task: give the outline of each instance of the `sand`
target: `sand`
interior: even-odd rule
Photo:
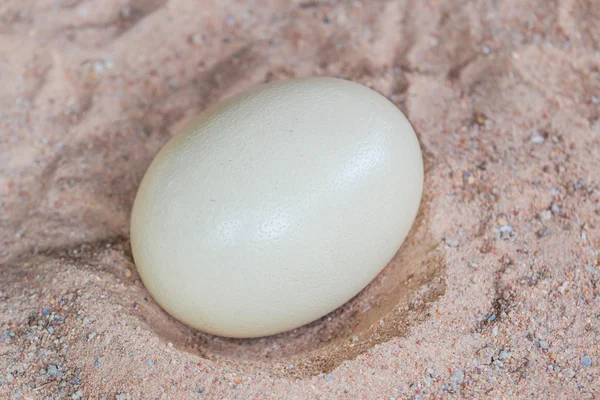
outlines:
[[[600,398],[600,4],[597,0],[473,1],[279,1],[108,0],[4,0],[0,5],[0,399],[269,399]],[[407,114],[419,136],[426,161],[425,196],[416,226],[395,258],[369,287],[339,310],[310,325],[285,334],[254,340],[230,340],[195,332],[169,317],[152,300],[136,273],[129,247],[129,216],[138,183],[156,152],[181,126],[207,106],[259,82],[311,75],[334,76],[356,80],[384,94]]]

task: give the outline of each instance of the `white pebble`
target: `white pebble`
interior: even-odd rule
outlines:
[[[536,134],[531,137],[530,141],[535,144],[540,144],[544,143],[545,140],[543,136],[539,135]]]

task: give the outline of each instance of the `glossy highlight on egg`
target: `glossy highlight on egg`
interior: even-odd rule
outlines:
[[[263,84],[228,99],[206,110],[171,139],[159,152],[148,169],[138,189],[131,216],[131,244],[135,262],[143,283],[161,307],[180,321],[204,332],[227,337],[246,338],[272,335],[302,326],[331,312],[362,290],[386,265],[404,241],[417,215],[423,188],[423,162],[418,140],[410,124],[398,108],[381,95],[357,83],[333,78],[305,78]]]

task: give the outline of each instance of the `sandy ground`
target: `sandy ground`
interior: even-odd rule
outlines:
[[[293,1],[94,0],[3,0],[0,11],[0,399],[422,399],[429,398],[600,399],[600,4],[598,0]],[[332,315],[294,332],[257,340],[227,340],[195,332],[170,318],[153,301],[141,283],[133,265],[128,242],[129,214],[139,180],[160,146],[190,118],[218,100],[259,82],[311,74],[352,78],[384,94],[404,111],[419,134],[427,164],[425,198],[417,226],[394,260],[365,291]]]

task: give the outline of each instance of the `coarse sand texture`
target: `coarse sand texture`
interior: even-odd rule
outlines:
[[[1,0],[0,9],[0,399],[136,399],[268,399],[600,399],[600,81],[600,8],[597,0],[383,0],[323,1],[229,0]],[[377,265],[346,293],[332,292],[338,300],[367,285],[344,304],[313,322],[267,337],[232,339],[201,331],[171,316],[134,263],[135,233],[130,230],[133,205],[144,176],[160,150],[210,108],[261,84],[315,76],[339,78],[366,86],[387,99],[406,116],[417,136],[423,162],[423,191],[416,218],[401,247],[376,277]],[[347,268],[358,268],[355,262],[371,232],[397,232],[385,252],[400,244],[403,229],[391,225],[398,215],[391,213],[389,219],[375,221],[351,220],[334,247],[347,252]],[[182,222],[181,246],[190,246],[192,228],[205,214],[176,217]],[[294,193],[292,172],[275,168],[278,188]],[[199,209],[207,212],[243,192],[222,192]],[[221,221],[226,232],[234,232],[236,211]],[[349,201],[331,213],[330,219],[352,210]],[[282,208],[277,225],[282,230],[289,210]],[[278,154],[265,142],[265,162]],[[389,207],[393,196],[370,200]],[[241,154],[231,162],[239,169],[244,149],[231,149]],[[352,236],[358,223],[365,238]],[[183,293],[198,282],[192,279],[183,286]],[[301,159],[288,149],[289,163]],[[337,305],[323,300],[323,312]],[[284,286],[264,289],[265,297]],[[350,118],[357,122],[362,111],[357,109]],[[384,156],[372,145],[370,156]],[[305,259],[315,256],[306,245]],[[301,316],[307,322],[320,313]],[[287,140],[300,140],[290,131]]]

